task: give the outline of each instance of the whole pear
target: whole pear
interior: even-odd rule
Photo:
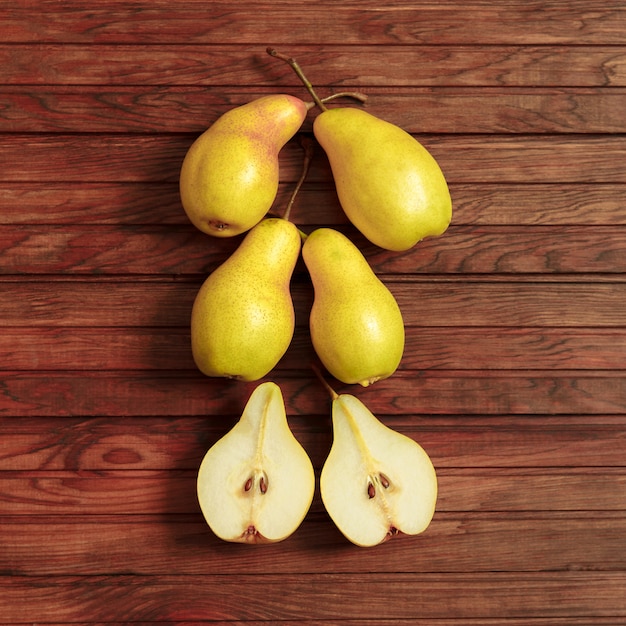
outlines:
[[[397,126],[359,109],[353,107],[328,109],[318,95],[295,59],[287,56],[270,47],[266,52],[290,65],[306,87],[321,112],[315,119],[313,125],[314,135],[328,156],[340,203],[349,220],[373,243],[388,250],[399,251],[407,250],[426,237],[441,235],[449,226],[452,215],[452,204],[447,182],[436,160],[413,136]]]
[[[306,237],[302,250],[303,259],[310,274],[314,289],[314,298],[309,321],[311,338],[315,350],[326,369],[337,379],[347,384],[358,383],[365,386],[388,377],[395,372],[403,355],[405,335],[402,314],[394,296],[375,274],[361,252],[345,235],[331,228],[319,228]]]
[[[340,203],[348,218],[369,241],[385,249],[396,251],[407,250],[424,238],[441,235],[449,226],[452,215],[451,197],[443,173],[434,157],[411,135],[399,127],[360,109],[348,107],[327,109],[316,117],[313,125],[314,135],[326,153],[330,164]]]
[[[230,110],[217,119],[190,147],[183,161],[180,173],[179,186],[182,205],[192,223],[202,232],[221,237],[234,236],[249,230],[265,216],[276,198],[279,181],[279,152],[300,128],[307,114],[308,105],[298,98],[283,93],[262,97]]]
[[[246,381],[258,380],[272,370],[286,351],[293,337],[295,317],[290,290],[290,280],[301,249],[301,234],[292,222],[282,218],[265,218],[251,229],[233,254],[206,279],[196,296],[191,312],[191,332],[192,354],[198,368],[208,376],[235,378]]]
[[[260,544],[281,541],[293,533],[300,524],[308,511],[314,494],[315,478],[312,464],[304,449],[294,436],[288,425],[281,389],[274,383],[269,381],[259,384],[252,393],[239,420],[234,427],[208,450],[199,468],[197,480],[197,493],[200,506],[207,523],[217,536],[226,541]]]

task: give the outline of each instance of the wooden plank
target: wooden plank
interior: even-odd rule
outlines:
[[[477,328],[465,327],[448,328],[408,327],[404,355],[398,371],[449,370],[472,370],[480,367],[492,370],[558,369],[563,370],[587,370],[592,364],[595,370],[626,370],[626,329],[575,329]],[[50,371],[67,369],[74,370],[196,370],[191,353],[189,324],[182,328],[171,329],[117,328],[39,328],[13,329],[0,335],[1,370],[29,370]],[[297,369],[314,358],[307,326],[300,326],[296,332],[288,350],[275,371],[286,372]]]
[[[621,165],[626,161],[626,139],[621,136],[493,136],[454,135],[449,137],[437,136],[419,136],[422,142],[439,162],[450,183],[582,183],[626,183],[626,171]],[[0,180],[8,182],[128,182],[176,182],[184,156],[195,137],[184,136],[100,135],[33,135],[16,133],[0,136]],[[281,152],[282,180],[289,183],[298,179],[302,168],[302,149],[292,140]],[[332,184],[330,169],[323,155],[319,154],[313,160],[308,180]]]
[[[181,206],[177,182],[165,183],[102,183],[24,182],[4,184],[0,190],[0,224],[11,225],[113,224],[118,226],[163,224],[189,226],[189,221]],[[450,183],[450,190],[453,201],[453,222],[455,226],[473,225],[523,225],[527,226],[626,225],[626,186],[619,184],[587,184],[583,183],[551,184]],[[292,217],[300,224],[310,226],[318,225],[345,226],[348,220],[339,206],[333,184],[305,182],[297,198]],[[292,183],[281,183],[275,205],[284,208],[293,189]]]
[[[428,239],[402,253],[384,251],[370,244],[351,227],[346,232],[365,253],[378,272],[384,274],[442,274],[589,273],[620,274],[626,272],[626,227],[608,226],[511,227],[503,226],[456,226],[452,224],[443,236]],[[95,226],[20,225],[0,227],[0,274],[134,274],[139,275],[206,274],[227,259],[240,242],[241,238],[222,239],[209,237],[192,226]]]
[[[37,516],[115,515],[197,515],[199,511],[196,499],[196,470],[183,472],[115,471],[44,471],[5,472],[0,483],[0,500],[3,516],[19,516],[28,520]],[[600,520],[578,522],[580,512],[626,512],[626,471],[609,468],[588,468],[556,470],[552,468],[522,469],[479,469],[471,467],[464,470],[437,468],[439,492],[436,510],[440,513],[471,512],[476,513],[545,512],[577,511],[577,518],[571,522],[587,529],[599,529]],[[318,473],[325,458],[318,440],[309,445],[308,439],[302,443],[314,460]],[[52,522],[66,528],[63,532],[55,533],[63,542],[70,533],[69,526],[75,522],[68,518],[61,522]],[[315,515],[323,512],[322,502],[317,494],[310,512]],[[613,519],[607,524],[612,524],[616,533],[625,533],[626,528],[619,528],[626,520]],[[510,519],[500,521],[503,516],[497,515],[498,521],[505,528],[511,524]],[[146,521],[146,526],[156,526],[156,519]],[[132,520],[114,522],[120,526],[128,525]],[[608,569],[611,559],[607,559],[600,566]],[[571,542],[580,545],[594,542],[581,542],[572,538]],[[620,554],[611,558],[624,560],[626,555]],[[539,522],[547,526],[551,523],[549,519]],[[467,525],[470,519],[464,519],[461,525]]]
[[[381,276],[396,298],[403,313],[405,324],[410,327],[537,327],[618,328],[626,325],[626,284],[621,277],[612,275],[604,281],[601,276],[541,280],[536,277],[507,277],[500,281],[487,277],[453,276],[446,278],[425,275],[419,279]],[[76,281],[72,275],[58,281],[45,277],[4,277],[0,283],[3,295],[3,313],[0,319],[0,327],[112,327],[187,328],[192,305],[204,277],[154,280],[150,277],[121,277],[112,275],[100,278],[87,276]],[[298,326],[306,326],[314,292],[305,277],[298,276],[291,285]]]
[[[384,55],[378,54],[379,45],[304,46],[289,44],[282,50],[298,59],[311,83],[323,92],[329,87],[342,87],[358,84],[360,89],[388,87],[460,86],[499,87],[611,87],[626,86],[626,48],[603,45],[552,46],[512,45],[479,46],[475,45],[397,45],[386,49]],[[140,41],[131,45],[74,45],[52,44],[36,47],[29,44],[0,44],[0,85],[70,85],[86,86],[150,85],[222,87],[226,85],[258,86],[294,89],[306,99],[306,92],[301,81],[287,65],[267,55],[263,43],[256,46],[228,45],[150,44]]]
[[[206,450],[232,427],[243,408],[246,398],[243,390],[225,415],[210,415],[198,417],[126,417],[102,416],[90,418],[0,416],[0,429],[3,445],[0,468],[8,486],[12,471],[40,472],[44,482],[49,472],[68,471],[71,479],[62,485],[89,485],[95,478],[90,472],[97,472],[99,491],[106,490],[107,480],[116,485],[115,476],[126,470],[135,482],[140,478],[154,487],[146,487],[145,502],[157,485],[174,485],[187,479],[180,472],[196,471]],[[377,407],[377,412],[386,425],[418,441],[430,455],[439,472],[454,477],[454,485],[464,483],[464,473],[482,477],[473,487],[476,491],[491,483],[492,470],[501,482],[517,472],[531,480],[552,480],[553,474],[574,481],[578,480],[577,467],[592,485],[611,467],[620,476],[624,456],[622,444],[626,438],[626,422],[624,416],[612,415],[515,416],[511,415],[476,416],[393,415]],[[286,396],[290,427],[317,467],[321,467],[330,447],[332,436],[329,407],[320,402],[312,415],[294,416],[291,398]],[[565,501],[572,501],[588,491],[580,484],[575,492],[548,490],[556,508],[567,508]],[[595,505],[587,498],[585,508],[590,510],[598,505],[614,507],[619,498],[609,504],[604,495],[614,491],[597,488]],[[160,502],[165,511],[180,506],[180,490],[168,488],[169,497],[177,504]],[[526,504],[546,502],[541,489]],[[171,471],[166,482],[147,473]],[[120,506],[120,502],[112,497],[107,506]],[[369,404],[374,404],[372,394],[362,398]],[[446,493],[454,489],[449,479]],[[139,477],[131,471],[142,471]],[[124,507],[133,506],[126,500]],[[107,472],[114,472],[109,480]]]
[[[622,112],[626,106],[626,93],[623,88],[597,89],[569,89],[429,88],[366,89],[369,100],[363,109],[414,133],[579,133],[583,134],[624,132],[624,122]],[[0,130],[6,132],[60,133],[82,132],[87,126],[90,133],[168,133],[199,132],[199,122],[208,127],[225,111],[264,95],[286,91],[307,101],[307,95],[296,87],[288,88],[278,85],[274,88],[233,93],[232,89],[163,87],[145,88],[128,87],[68,88],[31,87],[0,89],[3,108],[0,118]],[[302,127],[302,132],[311,132],[315,112],[311,112]],[[339,90],[320,90],[320,95]],[[343,105],[353,105],[346,98]]]
[[[615,618],[595,617],[590,622],[590,618],[548,618],[533,618],[532,626],[615,626]],[[316,619],[299,618],[295,620],[281,620],[281,626],[363,626],[363,620],[345,620],[340,618],[336,620],[325,620],[321,621]],[[458,620],[454,618],[439,619],[436,626],[493,626],[493,620],[489,618],[484,619],[480,618],[463,618]],[[376,619],[377,626],[391,626],[426,625],[431,626],[432,622],[428,617],[425,621],[418,617],[409,620],[401,619]],[[211,626],[231,626],[241,624],[248,626],[267,626],[267,620],[245,620],[245,622],[234,621],[211,620]],[[528,619],[504,618],[497,621],[503,626],[528,626]],[[206,624],[206,621],[184,620],[185,626],[200,626]],[[162,622],[133,622],[133,626],[157,626]],[[48,622],[46,626],[68,626],[68,623]],[[90,622],[96,626],[105,626],[103,622],[98,623]],[[13,623],[6,626],[18,626]]]
[[[622,372],[489,371],[468,371],[456,372],[432,370],[428,372],[399,373],[375,384],[375,390],[349,387],[351,393],[361,397],[373,412],[380,415],[413,413],[417,415],[440,414],[476,415],[521,414],[539,415],[548,414],[626,415],[626,375]],[[240,413],[242,399],[248,397],[258,382],[251,383],[206,377],[198,373],[155,371],[101,372],[81,371],[79,376],[74,372],[6,372],[0,391],[0,416],[26,416],[194,416]],[[328,399],[326,392],[305,365],[301,378],[285,378],[277,372],[270,377],[281,386],[292,414],[318,414],[327,411]],[[345,387],[337,385],[339,392]]]
[[[0,19],[4,26],[2,41],[21,43],[134,43],[138,41],[171,44],[189,43],[255,45],[259,44],[319,45],[322,32],[325,44],[385,44],[389,46],[401,44],[564,44],[623,45],[626,28],[626,12],[621,2],[612,0],[592,9],[584,1],[527,3],[521,2],[475,0],[465,3],[444,3],[393,1],[382,7],[376,2],[350,0],[339,5],[326,0],[316,5],[301,0],[279,5],[255,0],[252,12],[248,6],[236,7],[226,2],[212,2],[207,5],[191,1],[172,4],[163,0],[136,2],[131,6],[119,0],[105,0],[95,7],[88,2],[73,2],[71,12],[51,1],[33,8],[27,4],[0,10]]]
[[[624,568],[623,536],[626,529],[624,520],[599,513],[594,516],[578,514],[575,520],[538,515],[466,515],[438,514],[424,534],[416,537],[397,536],[376,550],[361,551],[349,544],[324,514],[309,516],[287,541],[264,547],[264,559],[255,558],[254,547],[224,543],[213,535],[198,511],[194,518],[174,516],[165,522],[143,515],[138,518],[100,516],[68,518],[47,516],[29,519],[11,518],[0,520],[0,531],[14,540],[0,554],[0,565],[15,576],[54,576],[60,573],[87,577],[94,572],[94,555],[98,555],[98,574],[117,575],[132,571],[134,575],[159,575],[166,571],[172,575],[208,575],[218,572],[222,575],[305,575],[311,571],[344,574],[375,571],[381,575],[426,574],[500,572],[531,572],[576,570],[614,573]],[[77,525],[82,529],[79,537],[74,533]]]
[[[446,574],[404,574],[393,576],[361,573],[343,574],[303,574],[297,578],[281,575],[258,575],[150,576],[120,575],[16,577],[0,577],[0,606],[7,621],[22,622],[67,622],[84,620],[86,614],[93,621],[136,621],[141,620],[174,622],[192,620],[298,620],[299,615],[315,615],[319,620],[392,618],[408,620],[418,614],[422,619],[457,618],[544,617],[548,616],[592,619],[596,616],[618,618],[626,617],[626,602],[623,591],[626,580],[623,572],[471,573]]]

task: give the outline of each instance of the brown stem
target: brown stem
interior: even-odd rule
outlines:
[[[321,372],[316,364],[312,363],[311,366],[312,369],[322,384],[324,386],[331,396],[332,400],[338,399],[338,395],[335,391],[324,378]]]
[[[282,218],[289,220],[290,213],[296,197],[309,171],[314,151],[314,141],[305,135],[299,136],[299,141],[304,151],[304,159],[302,171],[299,179],[292,193]]]
[[[355,92],[345,91],[332,94],[321,99],[322,102],[325,103],[341,97],[348,97],[359,101],[364,104],[368,99],[368,95],[361,92]]]
[[[311,95],[316,104],[322,111],[326,111],[327,109],[323,102],[318,96],[309,80],[307,79],[299,65],[295,59],[279,52],[273,48],[269,47],[265,50],[269,55],[277,58],[287,63],[295,72]]]
[[[361,92],[355,92],[343,91],[345,92],[340,92],[321,98],[322,103],[326,103],[342,97],[348,97],[359,101],[364,104],[368,99],[368,95]],[[318,105],[314,102],[306,102],[305,105],[308,111]]]

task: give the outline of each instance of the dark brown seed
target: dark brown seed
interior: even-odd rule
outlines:
[[[248,492],[251,488],[253,483],[253,480],[251,476],[250,478],[248,478],[244,485],[244,491]]]
[[[265,494],[267,490],[267,483],[265,482],[265,478],[263,475],[260,479],[259,484],[260,493]]]
[[[390,484],[389,480],[384,474],[380,473],[379,476],[381,485],[386,489],[389,488]]]
[[[374,498],[376,494],[374,485],[370,482],[367,488],[368,496],[370,499]]]

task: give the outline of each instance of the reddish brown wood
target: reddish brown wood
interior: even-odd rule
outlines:
[[[621,276],[593,276],[586,280],[564,276],[533,277],[489,276],[469,277],[463,274],[446,277],[425,275],[412,277],[408,276],[383,277],[387,286],[396,298],[403,313],[405,325],[415,327],[557,327],[604,328],[623,327],[626,323],[626,310],[622,305],[626,298],[626,283]],[[163,330],[164,334],[187,327],[193,301],[205,276],[173,278],[103,276],[97,280],[92,276],[67,276],[51,281],[42,275],[6,277],[1,283],[4,300],[0,326],[5,328],[20,327],[150,327]],[[305,277],[293,284],[292,291],[298,327],[306,327],[314,290]]]
[[[495,134],[491,136],[456,135],[450,136],[419,136],[422,142],[439,162],[451,183],[526,183],[570,183],[605,184],[626,183],[626,172],[621,164],[626,160],[626,139],[620,135],[596,136],[505,136]],[[14,133],[0,137],[0,164],[1,180],[11,183],[36,182],[76,182],[176,183],[178,179],[181,161],[196,136],[148,135],[35,135]],[[282,180],[294,183],[302,170],[302,149],[292,140],[281,152]],[[330,169],[323,154],[319,153],[312,164],[308,180],[332,184]],[[199,124],[197,132],[204,130],[206,124]]]
[[[586,370],[592,365],[597,370],[612,371],[623,367],[626,342],[626,330],[599,329],[505,328],[409,328],[410,332],[405,345],[405,355],[398,371],[445,370],[474,370],[479,367],[489,370],[516,370],[535,369]],[[168,330],[132,328],[128,329],[57,328],[11,329],[0,336],[0,352],[5,356],[3,365],[6,369],[52,371],[67,369],[100,370],[194,370],[189,331],[186,327]],[[314,358],[307,325],[298,329],[288,351],[275,370],[281,372],[302,368],[303,357]]]
[[[626,616],[626,602],[622,593],[626,581],[623,572],[568,572],[515,573],[508,572],[433,574],[311,574],[289,577],[278,574],[225,576],[221,574],[190,576],[93,575],[89,577],[65,575],[54,576],[5,578],[0,581],[0,590],[7,605],[5,619],[12,621],[78,621],[88,614],[93,621],[106,622],[116,619],[120,606],[124,606],[125,618],[130,621],[177,621],[222,619],[246,622],[257,619],[296,619],[299,614],[315,614],[320,620],[332,620],[337,614],[353,619],[393,618],[411,620],[413,615],[433,619],[444,618],[452,612],[459,618],[537,617],[574,615],[589,620],[597,616],[619,618]],[[447,607],[440,600],[445,597],[453,598]],[[246,602],[242,602],[242,588],[246,590]]]
[[[301,46],[290,43],[283,50],[298,59],[308,78],[316,88],[348,86],[356,83],[367,92],[369,87],[469,86],[595,87],[626,86],[623,49],[610,46],[444,46],[389,46],[384,56],[377,54],[377,46],[329,46],[322,52],[315,46]],[[264,87],[278,85],[299,90],[304,98],[306,93],[300,81],[288,66],[267,57],[264,44],[236,48],[232,46],[176,45],[164,46],[159,43],[150,45],[75,45],[51,44],[37,48],[27,44],[0,45],[0,58],[10,58],[12,63],[0,66],[0,82],[9,85],[119,85],[216,86],[228,85]],[[217,91],[210,99],[224,106],[227,96]]]
[[[120,229],[133,225],[158,224],[191,226],[182,210],[177,183],[51,183],[23,182],[4,184],[0,191],[0,224],[44,225],[79,224],[84,226],[100,224],[115,225]],[[579,225],[625,226],[626,222],[623,207],[626,202],[626,186],[619,184],[589,184],[581,183],[562,184],[450,183],[454,207],[454,225],[560,226]],[[339,207],[336,193],[332,184],[305,182],[293,208],[293,219],[306,226],[323,224],[345,227],[347,219]],[[281,183],[275,204],[276,210],[285,206],[293,190],[293,183]],[[217,240],[206,240],[213,244],[218,245]]]
[[[622,371],[598,372],[592,370],[579,372],[482,370],[456,372],[452,371],[425,371],[399,373],[367,390],[337,386],[340,390],[362,396],[372,411],[383,415],[412,413],[417,415],[440,414],[580,414],[598,415],[607,413],[626,414],[626,377]],[[240,414],[243,404],[257,383],[245,383],[208,378],[194,372],[146,371],[108,372],[67,370],[60,372],[5,372],[0,402],[3,413],[18,416],[34,416],[44,414],[52,416],[176,416],[233,413]],[[290,412],[302,414],[327,412],[328,398],[311,372],[308,361],[299,371],[282,374],[277,371],[270,378],[282,386]]]
[[[626,227],[606,226],[513,227],[501,226],[459,226],[451,225],[443,238],[431,238],[403,253],[382,252],[369,244],[350,227],[348,233],[365,252],[380,274],[497,274],[586,273],[623,274],[626,269]],[[126,273],[147,275],[206,274],[227,259],[242,239],[220,239],[208,237],[190,225],[177,227],[171,225],[122,227],[99,225],[90,227],[45,225],[39,226],[0,226],[0,262],[4,274],[116,274]],[[184,248],[187,252],[182,259],[179,250]]]
[[[513,521],[503,514],[514,512],[542,518],[547,510],[551,515],[567,511],[595,511],[592,525],[585,519],[572,521],[572,526],[591,533],[600,531],[602,517],[608,510],[612,513],[606,523],[606,530],[615,533],[615,539],[626,530],[618,518],[626,508],[626,471],[608,473],[591,467],[583,470],[541,469],[455,469],[439,468],[438,512],[443,515],[462,512],[494,514],[498,521],[486,524],[502,526],[502,534]],[[170,473],[142,470],[89,472],[81,471],[77,473],[41,470],[11,474],[5,479],[0,496],[4,515],[19,516],[46,515],[85,515],[104,516],[181,514],[197,516],[199,509],[194,497],[196,472],[191,469],[184,472]],[[609,570],[612,559],[623,565],[624,554],[605,555],[602,559],[589,555],[591,541],[576,540],[576,549],[589,560]],[[319,439],[298,434],[316,462],[316,467],[321,468],[329,437],[324,436],[324,446],[320,445]],[[116,458],[122,461],[138,455],[138,449],[116,448],[111,441],[111,449],[101,461],[114,466]],[[322,501],[317,496],[312,505],[311,520],[324,516]],[[69,533],[68,522],[59,525],[65,530],[55,533],[63,543]],[[557,550],[566,550],[568,541],[565,537]],[[468,527],[472,524],[469,517],[458,524]],[[130,520],[117,520],[121,530]],[[550,525],[550,520],[540,519],[537,524]],[[528,499],[528,493],[535,494],[531,503]],[[149,520],[144,524],[148,527],[156,521]],[[502,549],[509,553],[505,541]],[[85,456],[90,456],[90,450],[85,450]],[[554,525],[564,525],[562,519]],[[55,567],[52,563],[42,567]],[[142,533],[154,532],[144,529]],[[420,552],[427,548],[420,546]]]
[[[173,472],[168,482],[189,479],[174,472],[182,471],[195,472],[208,448],[232,426],[243,407],[243,402],[233,404],[229,415],[204,415],[197,417],[148,417],[42,418],[24,416],[0,419],[0,431],[4,445],[0,468],[5,471],[42,472],[42,477],[54,471],[81,472],[90,484],[101,475],[100,489],[108,492],[107,479],[111,471],[136,470],[153,473],[132,476],[135,480],[142,477],[157,488],[166,489],[165,474],[155,472]],[[623,443],[626,436],[626,418],[622,415],[516,416],[512,415],[473,416],[465,414],[455,416],[387,414],[377,409],[378,416],[389,426],[415,439],[426,449],[438,468],[450,470],[460,478],[459,468],[483,477],[474,489],[488,483],[486,468],[508,476],[517,470],[524,474],[540,477],[543,471],[552,476],[580,472],[580,483],[586,475],[593,482],[613,467],[619,476],[623,455]],[[330,446],[332,437],[329,408],[319,403],[318,414],[300,416],[289,414],[290,426],[317,466],[321,466]],[[566,508],[574,507],[579,491],[565,491],[558,496],[559,502],[570,501]],[[520,502],[527,497],[524,490],[508,496]],[[595,497],[609,507],[602,490],[598,488]],[[544,497],[538,492],[526,503],[530,506]],[[619,508],[623,500],[619,498],[609,506]],[[74,435],[67,440],[67,431]]]
[[[271,574],[302,576],[314,571],[328,570],[339,576],[374,570],[385,576],[419,573],[441,575],[470,569],[477,574],[492,572],[533,572],[595,569],[607,573],[624,570],[624,551],[616,550],[626,526],[616,515],[591,514],[570,522],[565,516],[533,514],[439,514],[425,534],[415,538],[397,536],[385,545],[386,557],[382,562],[378,550],[362,551],[346,546],[345,540],[322,513],[311,514],[296,534],[280,546],[266,546],[264,558],[252,558],[243,545],[232,548],[210,534],[199,513],[169,520],[147,516],[82,516],[76,511],[70,513],[83,530],[80,537],[72,537],[72,528],[59,517],[23,521],[16,515],[11,523],[0,523],[0,530],[18,540],[2,556],[0,563],[3,567],[18,567],[21,574],[29,576],[55,575],[62,570],[65,574],[89,576],[94,571],[93,555],[98,553],[100,569],[114,574],[160,575],[165,567],[170,574],[210,576],[217,569],[226,577],[254,574],[260,576]],[[47,560],[35,557],[43,549],[49,550]],[[118,491],[118,496],[137,497],[133,492]],[[545,544],[545,536],[551,537],[549,546]]]
[[[416,133],[542,133],[587,134],[621,132],[626,96],[625,88],[511,88],[459,87],[369,88],[363,89],[369,97],[364,109]],[[184,132],[199,133],[228,109],[272,92],[269,88],[251,88],[233,93],[223,93],[215,87],[82,87],[74,86],[53,88],[25,86],[0,90],[4,106],[0,127],[3,131],[56,132],[80,132],[87,127],[91,133],[133,133]],[[304,90],[295,86],[280,87],[285,91],[306,100],[310,99]],[[315,113],[311,113],[303,125],[303,131],[311,132]],[[321,94],[339,92],[339,85],[320,89]],[[353,105],[347,99],[343,105]]]
[[[214,2],[149,0],[46,1],[0,8],[0,625],[138,624],[359,626],[374,621],[380,626],[607,626],[624,622],[626,577],[626,229],[626,10],[622,2],[483,0],[436,2],[354,0]],[[326,157],[319,148],[291,215],[306,233],[318,226],[336,226],[354,240],[403,308],[407,338],[404,359],[395,375],[366,389],[331,381],[338,391],[358,395],[384,423],[422,444],[438,470],[439,496],[435,518],[423,536],[397,538],[370,551],[354,547],[338,532],[325,512],[318,489],[302,527],[285,542],[257,550],[218,541],[202,519],[195,494],[196,471],[207,449],[234,424],[255,384],[207,378],[196,369],[190,352],[189,315],[195,294],[205,277],[235,249],[241,239],[217,240],[195,231],[179,204],[178,177],[183,156],[195,138],[226,110],[277,90],[309,98],[293,71],[264,52],[268,44],[296,57],[322,95],[352,88],[368,92],[365,109],[412,132],[438,159],[449,182],[455,212],[448,232],[401,254],[381,251],[357,233],[341,210]],[[332,442],[330,398],[309,367],[315,358],[306,324],[314,293],[302,260],[291,281],[298,328],[288,352],[268,378],[282,386],[290,427],[310,455],[318,476]],[[302,150],[295,138],[280,152],[281,184],[273,210],[280,215],[301,171]],[[311,135],[314,109],[300,131]]]
[[[325,44],[379,44],[383,45],[441,43],[473,45],[480,44],[562,44],[623,45],[626,17],[623,4],[617,0],[612,0],[592,9],[585,1],[544,0],[530,5],[519,0],[494,2],[483,0],[461,3],[408,2],[401,0],[386,3],[385,8],[372,0],[349,0],[340,4],[327,0],[315,7],[305,0],[298,0],[286,6],[254,0],[251,8],[224,2],[213,2],[207,5],[192,1],[176,3],[176,7],[166,0],[137,2],[129,6],[119,0],[99,2],[97,8],[85,0],[72,3],[72,10],[62,10],[53,2],[35,7],[21,6],[4,9],[0,14],[4,27],[6,41],[18,42],[109,43],[182,43],[233,44],[238,47],[259,42],[319,45],[321,35]]]

